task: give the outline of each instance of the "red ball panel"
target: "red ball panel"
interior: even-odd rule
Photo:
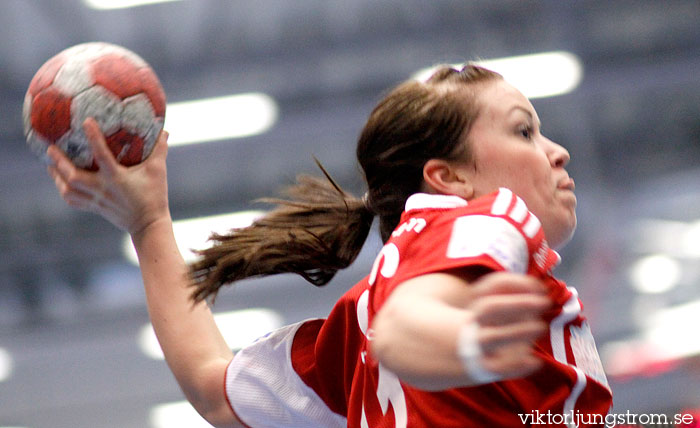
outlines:
[[[71,98],[63,94],[53,87],[49,87],[35,96],[32,103],[31,120],[31,125],[33,129],[50,142],[54,143],[71,128]]]
[[[29,85],[28,91],[31,95],[35,95],[52,84],[57,73],[62,66],[66,61],[65,55],[56,55],[49,60],[37,71]]]
[[[162,86],[155,73],[151,68],[143,68],[138,71],[137,76],[142,85],[142,89],[149,99],[153,107],[155,116],[160,117],[164,117],[166,108],[166,96]]]
[[[95,83],[102,86],[107,90],[113,93],[120,98],[123,99],[141,92],[141,82],[135,77],[140,69],[133,62],[117,54],[107,54],[95,60],[92,64],[91,70]]]
[[[110,136],[106,138],[107,144],[111,151],[121,164],[127,166],[136,165],[142,161],[143,149],[144,143],[143,139],[122,129]],[[126,146],[126,152],[123,151]]]

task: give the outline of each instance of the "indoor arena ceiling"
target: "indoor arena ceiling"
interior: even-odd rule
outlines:
[[[151,404],[181,399],[163,364],[145,366],[125,348],[130,321],[146,322],[137,270],[122,254],[123,234],[98,217],[68,208],[58,196],[42,164],[24,144],[21,107],[29,81],[45,60],[71,45],[98,40],[124,45],[148,61],[162,80],[169,102],[253,92],[265,93],[278,102],[277,120],[270,130],[257,136],[171,148],[168,158],[170,197],[174,218],[181,219],[263,207],[250,201],[273,194],[301,172],[315,172],[314,155],[346,187],[358,195],[364,191],[354,156],[355,140],[370,110],[383,91],[428,65],[556,51],[576,54],[583,68],[581,83],[569,94],[532,100],[548,136],[568,148],[573,158],[568,170],[577,182],[580,228],[571,244],[563,252],[562,277],[580,290],[600,342],[618,342],[639,336],[639,317],[651,311],[700,298],[700,270],[696,253],[671,254],[682,269],[680,286],[660,294],[640,296],[631,288],[628,272],[640,256],[659,253],[674,245],[674,232],[689,229],[700,217],[700,2],[696,0],[540,0],[188,0],[115,10],[95,10],[79,0],[3,0],[0,4],[0,349],[14,356],[16,372],[4,382],[0,373],[0,424],[37,427],[140,427]],[[278,310],[285,322],[326,313],[333,298],[366,270],[379,243],[370,241],[367,257],[361,257],[355,271],[340,276],[327,292],[299,283],[297,279],[262,281],[259,293],[246,284],[222,300],[222,308],[238,308],[254,305]],[[699,406],[652,393],[667,388],[691,388],[689,395],[699,397],[698,380],[678,371],[667,374],[666,383],[634,384],[642,399],[621,383],[619,406]],[[123,358],[108,368],[84,355],[93,352],[98,359]],[[47,349],[37,350],[35,343],[46,343]]]

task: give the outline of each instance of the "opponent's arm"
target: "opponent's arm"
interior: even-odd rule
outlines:
[[[53,164],[48,169],[61,195],[68,204],[76,208],[99,214],[120,228],[130,233],[137,252],[144,282],[149,315],[168,364],[187,398],[199,413],[215,426],[242,427],[225,400],[223,385],[226,368],[233,356],[215,324],[212,313],[205,302],[194,304],[189,298],[191,290],[188,286],[187,267],[176,245],[168,203],[166,171],[167,134],[161,134],[152,154],[141,164],[128,168],[119,165],[110,152],[96,122],[88,118],[84,127],[99,168],[98,173],[78,169],[53,145],[47,153]]]
[[[373,330],[371,349],[374,356],[386,367],[397,375],[402,381],[422,389],[435,390],[477,385],[484,382],[477,368],[471,371],[459,354],[458,338],[465,328],[476,327],[472,345],[479,345],[481,352],[478,363],[491,374],[503,379],[526,376],[539,368],[542,362],[533,354],[533,342],[548,329],[540,315],[552,305],[541,283],[531,277],[507,273],[489,273],[470,283],[462,276],[445,273],[434,273],[407,280],[395,289],[376,315],[371,326]]]

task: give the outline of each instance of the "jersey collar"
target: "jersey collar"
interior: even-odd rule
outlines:
[[[466,206],[468,205],[467,201],[460,197],[452,195],[431,194],[423,193],[417,193],[412,195],[406,200],[405,207],[405,211],[421,209],[436,208],[448,209]]]

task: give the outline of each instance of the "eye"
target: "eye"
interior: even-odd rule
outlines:
[[[518,128],[518,133],[523,137],[528,140],[532,139],[533,131],[532,127],[528,125],[524,125]]]

